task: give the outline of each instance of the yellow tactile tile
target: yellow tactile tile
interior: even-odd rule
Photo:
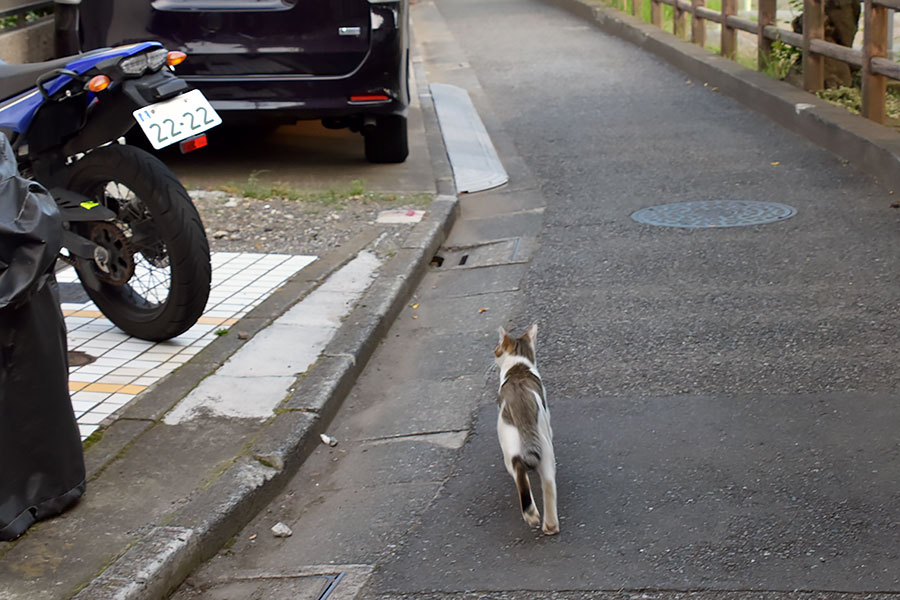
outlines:
[[[205,317],[200,317],[197,322],[201,324],[212,325],[225,325],[230,326],[235,324],[239,320],[235,318]]]
[[[100,318],[104,316],[101,311],[81,310],[63,310],[63,315],[66,317],[81,317],[96,318]]]
[[[144,390],[148,386],[130,384],[126,385],[116,384],[93,383],[89,384],[83,384],[79,382],[70,382],[70,391],[81,391],[107,393],[109,394],[116,393],[122,393],[134,395],[139,393]],[[82,386],[77,389],[72,388],[73,383]]]
[[[68,388],[70,392],[76,392],[81,390],[90,384],[88,382],[68,381]]]
[[[118,392],[122,393],[135,395],[145,390],[149,386],[130,384],[121,386]]]
[[[224,323],[226,319],[225,318],[211,317],[200,317],[196,322],[200,324],[213,325],[220,325]]]
[[[122,386],[121,384],[116,384],[92,383],[83,389],[83,391],[93,392],[110,393],[115,393],[119,391]]]

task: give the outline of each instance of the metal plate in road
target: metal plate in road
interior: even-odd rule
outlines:
[[[508,177],[490,138],[466,90],[453,85],[435,83],[430,86],[443,137],[454,175],[457,191],[472,193],[497,187],[507,182]]]

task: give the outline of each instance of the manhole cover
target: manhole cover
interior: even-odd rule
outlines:
[[[632,214],[632,218],[641,223],[660,226],[687,228],[714,228],[756,225],[774,222],[790,218],[796,214],[796,209],[787,205],[771,202],[734,200],[712,200],[675,203],[644,208]]]

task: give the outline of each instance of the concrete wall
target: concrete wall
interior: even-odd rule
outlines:
[[[54,24],[53,17],[49,16],[24,27],[8,32],[0,32],[0,59],[11,64],[30,62],[39,62],[53,58],[54,48]]]

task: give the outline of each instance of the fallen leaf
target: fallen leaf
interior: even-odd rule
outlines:
[[[776,166],[780,165],[780,161],[775,161],[770,163],[771,166]]]
[[[253,540],[256,539],[257,535],[256,532],[249,537],[249,540]]]
[[[418,319],[418,315],[413,315],[412,318],[414,319]]]
[[[412,307],[410,308],[417,309],[419,308],[419,304],[414,304],[410,306]]]
[[[478,310],[479,314],[481,314],[488,311],[488,308],[482,308]]]

